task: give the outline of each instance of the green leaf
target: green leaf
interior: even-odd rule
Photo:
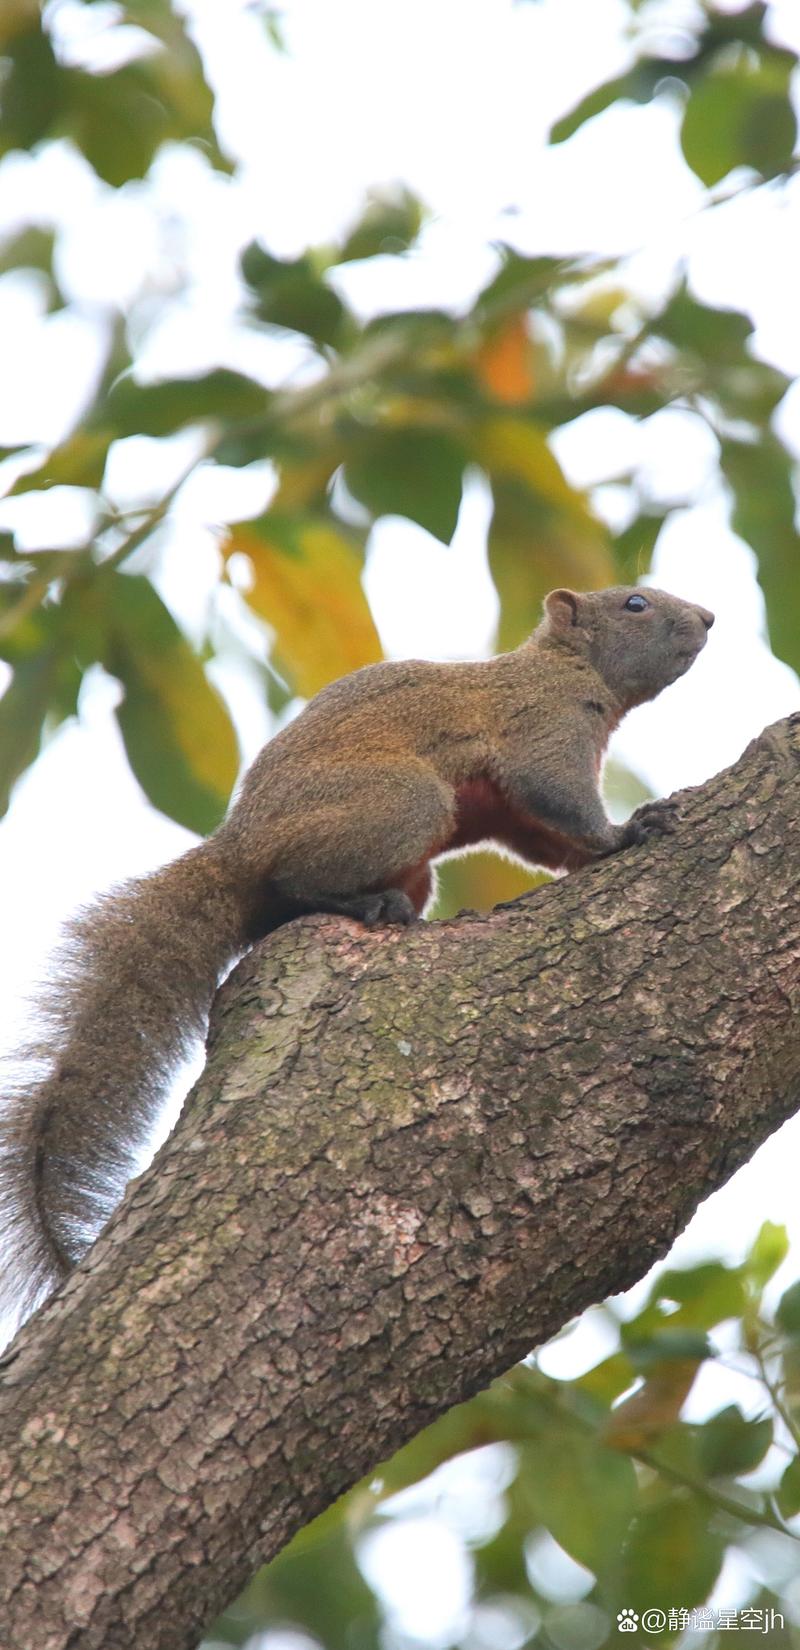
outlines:
[[[145,176],[156,151],[172,133],[169,112],[162,102],[153,95],[152,75],[145,63],[133,62],[111,74],[90,73],[76,68],[62,71],[65,80],[66,122],[71,135],[99,177],[114,187]]]
[[[43,726],[52,689],[55,661],[53,653],[49,651],[37,654],[17,665],[12,679],[0,700],[0,816],[6,813],[14,783],[36,757],[40,748]]]
[[[13,676],[0,701],[0,815],[6,811],[13,785],[38,754],[46,722],[57,723],[75,712],[81,672],[76,660],[71,627],[63,607],[49,605],[22,612],[15,626],[3,634],[2,654],[13,665]],[[6,612],[20,600],[20,586],[10,588],[4,580],[0,585],[0,606],[8,596]]]
[[[160,43],[152,55],[122,65],[112,73],[90,72],[80,68],[59,66],[47,34],[40,26],[17,30],[4,50],[4,92],[0,125],[0,152],[17,147],[29,149],[46,137],[67,136],[79,147],[100,178],[114,186],[145,175],[158,148],[167,140],[198,142],[213,165],[228,170],[217,144],[212,123],[213,98],[203,76],[200,56],[171,7],[127,6],[126,22],[140,22]]]
[[[638,1319],[621,1327],[621,1336],[625,1350],[634,1368],[640,1371],[647,1372],[663,1362],[701,1362],[715,1355],[706,1335],[690,1328],[674,1327],[669,1323],[646,1334],[641,1331]]]
[[[46,230],[37,225],[27,225],[3,242],[0,252],[0,273],[24,269],[39,271],[47,277],[51,307],[62,307],[63,300],[52,273],[52,264],[55,236],[52,230]]]
[[[800,672],[800,578],[798,574],[800,551],[795,523],[795,498],[792,475],[793,463],[786,450],[774,435],[767,431],[753,443],[726,438],[721,443],[721,466],[735,497],[730,521],[734,530],[752,546],[758,558],[758,576],[766,601],[771,646],[777,655]]]
[[[651,799],[653,794],[649,787],[633,772],[616,759],[611,758],[604,765],[602,779],[602,789],[603,795],[615,818],[628,817],[640,804]]]
[[[238,746],[224,701],[207,680],[202,665],[148,579],[113,571],[98,586],[107,628],[103,663],[121,682],[126,692],[117,714],[132,769],[153,805],[189,829],[202,833],[210,832],[222,819],[238,769]]]
[[[565,280],[570,273],[578,273],[581,267],[576,260],[546,256],[526,258],[504,244],[499,249],[502,259],[501,268],[479,295],[474,306],[474,315],[482,326],[488,320],[530,308]]]
[[[282,10],[278,7],[266,6],[261,13],[262,22],[268,39],[277,52],[285,54],[287,50],[283,33],[283,17]]]
[[[693,296],[685,280],[679,285],[653,323],[653,330],[676,345],[682,351],[694,352],[710,367],[717,368],[721,365],[740,364],[745,355],[745,347],[754,329],[751,319],[740,311],[724,308],[717,308],[704,304]]]
[[[782,1476],[776,1495],[776,1501],[781,1515],[785,1518],[794,1518],[800,1511],[800,1457],[795,1456],[788,1464]]]
[[[681,146],[687,163],[707,186],[716,184],[738,166],[752,167],[768,180],[790,167],[798,128],[789,95],[790,54],[765,52],[755,64],[751,53],[743,54],[735,64],[725,58],[694,85],[684,113],[681,131]]]
[[[666,518],[666,512],[654,513],[643,510],[626,529],[613,536],[612,544],[621,582],[636,583],[649,571],[655,546]]]
[[[549,133],[550,144],[561,143],[573,135],[581,126],[619,101],[628,100],[642,104],[652,101],[657,85],[664,80],[665,66],[660,59],[645,59],[635,63],[631,69],[593,89],[568,112],[553,124]]]
[[[234,468],[242,468],[262,460],[276,451],[280,434],[268,421],[262,419],[251,425],[243,425],[225,429],[222,435],[214,441],[213,460],[219,465]]]
[[[630,1388],[636,1379],[636,1375],[626,1354],[620,1351],[612,1354],[578,1378],[575,1385],[607,1409]]]
[[[0,74],[2,78],[2,100],[0,104],[0,154],[16,148],[29,149],[47,134],[57,118],[63,102],[63,76],[58,67],[49,38],[39,23],[30,27],[21,29],[3,46],[0,58]]]
[[[763,1223],[744,1262],[744,1269],[747,1277],[756,1289],[760,1292],[777,1271],[788,1253],[789,1247],[788,1235],[785,1227],[774,1223],[768,1220]]]
[[[632,1462],[620,1453],[597,1444],[594,1439],[555,1422],[532,1443],[518,1445],[521,1470],[528,1472],[531,1500],[542,1523],[569,1554],[599,1576],[617,1561],[628,1534],[637,1504],[636,1477]]]
[[[750,1472],[763,1460],[773,1440],[773,1423],[771,1419],[747,1420],[737,1405],[731,1405],[713,1416],[696,1430],[698,1458],[703,1473],[709,1477],[732,1477]]]
[[[670,1312],[668,1327],[710,1329],[724,1320],[740,1316],[746,1304],[746,1290],[743,1269],[725,1266],[722,1262],[709,1261],[688,1269],[666,1269],[657,1276],[650,1295],[650,1303],[655,1310],[646,1309],[635,1321],[640,1327],[646,1322],[661,1329],[665,1320],[657,1312],[662,1303],[678,1303],[678,1309]]]
[[[695,31],[694,50],[674,57],[665,52],[650,54],[646,35],[641,42],[641,53],[628,70],[593,89],[550,129],[550,142],[561,143],[603,110],[625,101],[645,103],[658,95],[666,80],[682,83],[690,93],[684,119],[683,142],[687,161],[705,182],[714,183],[736,165],[752,165],[768,178],[785,169],[791,161],[794,126],[788,89],[797,54],[764,39],[765,5],[756,2],[730,14],[706,5],[685,28]],[[631,0],[636,11],[641,0]]]
[[[757,425],[764,425],[790,384],[786,375],[752,355],[750,344],[754,325],[748,316],[738,311],[714,308],[694,299],[683,281],[673,294],[660,315],[653,319],[649,331],[667,340],[679,353],[675,365],[676,376],[693,381],[694,392],[706,397],[712,395],[726,418],[746,419]]]
[[[765,43],[765,25],[768,20],[768,6],[765,0],[750,0],[750,2],[730,10],[718,7],[716,3],[704,6],[707,15],[704,29],[700,39],[700,49],[698,55],[707,60],[715,58],[719,49],[736,45],[744,45],[756,51],[763,50]],[[780,47],[781,52],[795,62],[796,56]],[[769,50],[779,50],[771,45]]]
[[[254,1645],[261,1638],[264,1625],[299,1624],[303,1638],[331,1650],[367,1650],[380,1642],[381,1611],[379,1601],[364,1579],[357,1561],[348,1514],[352,1513],[354,1497],[350,1496],[298,1534],[270,1565],[260,1570],[232,1611],[210,1630],[209,1639],[216,1645],[219,1639],[241,1646]]]
[[[296,260],[283,261],[272,256],[258,242],[252,242],[245,248],[240,261],[242,276],[255,294],[254,312],[263,322],[307,335],[317,343],[332,345],[339,341],[346,315],[344,306],[336,293],[323,281],[311,255],[307,254]]]
[[[144,65],[151,78],[152,94],[169,112],[168,141],[185,141],[199,148],[208,162],[218,171],[229,173],[233,170],[229,160],[218,145],[214,124],[214,97],[204,75],[202,58],[189,34],[180,8],[160,0],[125,0],[125,21],[142,27],[155,37],[163,48],[146,59]]]
[[[387,193],[377,192],[371,193],[366,207],[358,223],[350,232],[336,258],[337,263],[366,259],[383,254],[395,254],[407,250],[419,234],[423,219],[422,207],[417,199],[406,189],[396,189]]]
[[[449,543],[455,530],[462,497],[463,473],[468,454],[462,443],[446,432],[438,429],[402,427],[364,431],[359,438],[358,451],[346,461],[344,474],[347,488],[374,516],[401,515],[415,521],[445,543]]]
[[[251,378],[226,368],[217,368],[196,376],[145,384],[138,383],[129,372],[114,383],[105,400],[98,405],[92,423],[119,436],[141,434],[159,436],[168,434],[186,425],[208,419],[245,420],[265,415],[269,401],[269,393]]]
[[[158,149],[166,142],[191,142],[200,145],[206,158],[220,171],[230,169],[217,144],[212,119],[213,97],[204,77],[200,56],[178,16],[167,6],[127,6],[127,21],[143,26],[159,45],[149,56],[124,64],[112,73],[90,72],[76,68],[62,70],[63,94],[62,122],[99,176],[115,188],[146,173]]]
[[[724,1550],[723,1539],[709,1527],[707,1507],[686,1494],[676,1495],[642,1511],[633,1526],[624,1559],[624,1574],[620,1586],[620,1596],[624,1596],[627,1605],[635,1610],[652,1609],[668,1610],[679,1602],[682,1607],[689,1608],[700,1603],[708,1596],[720,1571]]]
[[[775,1316],[777,1322],[786,1334],[793,1337],[800,1336],[800,1279],[784,1291],[776,1309]]]
[[[381,355],[391,341],[397,342],[399,360],[399,346],[404,346],[408,359],[402,361],[403,371],[414,366],[418,355],[427,360],[435,359],[457,343],[459,332],[458,322],[444,309],[427,308],[418,310],[388,311],[372,318],[364,327],[362,347],[374,363],[376,378],[387,369]],[[391,370],[391,350],[388,355]],[[381,341],[376,349],[376,339]],[[353,361],[352,353],[347,360]]]

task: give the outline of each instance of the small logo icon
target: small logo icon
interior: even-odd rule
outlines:
[[[621,1632],[636,1632],[638,1629],[638,1615],[631,1608],[623,1608],[618,1612],[617,1619],[618,1630]]]

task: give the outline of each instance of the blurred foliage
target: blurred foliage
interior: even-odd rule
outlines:
[[[498,245],[496,271],[465,314],[435,310],[382,314],[365,324],[337,286],[337,273],[354,261],[405,257],[424,231],[425,213],[407,190],[374,196],[337,243],[281,259],[257,240],[240,248],[241,329],[292,342],[305,355],[302,387],[271,387],[224,364],[180,378],[145,379],[137,365],[154,311],[152,288],[135,296],[107,333],[106,363],[75,426],[51,449],[10,446],[5,490],[16,497],[58,487],[81,489],[95,523],[85,545],[24,551],[8,533],[0,541],[0,654],[14,673],[0,708],[0,791],[4,802],[47,734],[75,711],[82,674],[98,662],[121,683],[119,720],[134,773],[153,804],[196,831],[210,830],[222,815],[237,764],[230,713],[204,674],[220,633],[212,608],[200,659],[152,587],[181,487],[121,514],[105,484],[117,443],[136,435],[164,441],[189,428],[199,439],[194,469],[270,462],[275,483],[266,510],[253,521],[219,525],[220,591],[230,581],[264,628],[251,647],[261,668],[270,653],[269,704],[278,711],[381,654],[360,577],[374,521],[403,516],[446,544],[454,536],[466,474],[480,472],[492,490],[489,565],[501,604],[497,646],[514,648],[538,622],[543,594],[557,582],[589,587],[645,575],[663,523],[693,497],[653,498],[640,474],[608,476],[625,496],[625,525],[612,531],[597,500],[569,483],[555,455],[550,436],[582,414],[611,406],[642,422],[669,406],[691,410],[713,434],[736,528],[757,554],[774,647],[789,662],[800,666],[800,595],[790,459],[771,422],[788,380],[753,353],[750,317],[700,303],[680,269],[661,304],[643,304],[614,263],[522,254]],[[3,87],[0,142],[7,152],[65,139],[78,148],[109,192],[143,178],[164,143],[192,143],[215,169],[230,169],[214,133],[212,96],[186,21],[163,0],[128,0],[105,26],[110,37],[134,44],[111,71],[74,63],[51,24],[59,9],[13,0],[0,21]],[[558,142],[612,102],[668,95],[684,97],[683,144],[688,163],[709,183],[744,165],[757,177],[774,178],[790,170],[795,132],[787,90],[793,55],[766,39],[762,5],[730,13],[707,4],[676,14],[670,31],[646,3],[631,9],[632,67],[592,93],[552,132]],[[37,217],[0,245],[2,270],[30,272],[48,283],[50,308],[64,306],[57,275],[58,236]],[[446,870],[441,909],[488,904],[532,882],[516,869],[477,862]],[[264,24],[274,37],[280,15],[267,7]]]
[[[133,28],[142,30],[144,51],[110,72],[89,72],[60,59],[39,7],[28,0],[6,0],[0,20],[0,47],[3,69],[3,97],[0,112],[0,155],[15,149],[30,149],[44,141],[62,136],[72,140],[101,179],[114,187],[145,176],[158,149],[167,141],[188,142],[200,147],[215,167],[228,171],[228,163],[218,147],[212,119],[213,100],[198,53],[180,16],[160,0],[125,0],[116,23],[107,25],[109,36]]]
[[[273,1633],[301,1634],[300,1643],[332,1650],[455,1645],[513,1650],[533,1643],[549,1650],[594,1650],[617,1641],[620,1612],[635,1612],[649,1642],[691,1645],[693,1617],[709,1650],[729,1642],[728,1632],[758,1631],[771,1647],[800,1644],[796,1584],[800,1564],[800,1281],[789,1286],[771,1311],[764,1296],[788,1252],[785,1231],[767,1222],[738,1267],[715,1260],[657,1273],[640,1307],[627,1317],[614,1302],[599,1310],[609,1351],[577,1377],[555,1379],[529,1361],[435,1423],[298,1536],[209,1631],[203,1650],[231,1645],[270,1650]],[[428,1596],[437,1576],[426,1551],[436,1539],[436,1526],[448,1535],[439,1559],[450,1579],[466,1566],[469,1587],[455,1590],[449,1620],[425,1620],[414,1598]],[[710,1375],[729,1393],[726,1403],[692,1402],[701,1419],[681,1420],[681,1411],[702,1380],[706,1394],[713,1390]],[[712,1608],[705,1607],[725,1564],[729,1590]],[[376,1537],[383,1546],[382,1566],[370,1558]],[[578,1329],[576,1364],[587,1360]]]
[[[681,140],[685,160],[705,185],[715,185],[740,166],[753,170],[764,181],[792,170],[797,128],[789,83],[797,61],[793,52],[774,43],[765,28],[769,8],[760,0],[736,10],[722,9],[707,0],[693,7],[659,8],[651,4],[633,5],[634,60],[629,70],[595,88],[552,127],[551,141],[562,142],[587,121],[621,99],[644,103],[663,93],[667,84],[683,101]]]
[[[0,657],[8,684],[0,701],[0,808],[53,729],[76,714],[83,674],[99,664],[120,683],[119,724],[133,772],[154,806],[199,832],[221,819],[239,762],[230,708],[206,669],[224,639],[258,671],[271,712],[282,715],[331,679],[381,656],[361,577],[375,521],[397,515],[449,545],[461,510],[465,476],[481,475],[493,499],[487,554],[500,605],[497,646],[514,648],[538,621],[543,594],[556,583],[590,587],[646,576],[664,523],[696,499],[695,482],[663,499],[639,470],[607,475],[624,507],[608,525],[599,487],[583,492],[565,477],[551,438],[583,413],[614,407],[641,425],[670,407],[691,412],[711,436],[734,527],[755,553],[774,651],[800,669],[800,602],[792,463],[773,422],[789,380],[755,353],[750,316],[701,303],[681,267],[660,301],[642,300],[621,261],[526,255],[499,244],[494,273],[469,307],[359,316],[343,277],[353,262],[414,256],[427,231],[423,206],[402,188],[374,195],[336,242],[284,259],[257,239],[239,248],[240,335],[292,345],[291,366],[279,384],[220,362],[190,375],[156,377],[141,366],[153,330],[185,291],[174,251],[160,291],[153,274],[117,316],[94,316],[105,337],[105,359],[75,423],[51,448],[10,440],[0,475],[10,498],[77,488],[94,524],[84,543],[29,549],[0,532]],[[785,1292],[771,1320],[762,1293],[785,1253],[782,1233],[766,1227],[742,1267],[708,1264],[659,1274],[642,1309],[624,1321],[605,1309],[615,1348],[578,1379],[555,1380],[526,1365],[444,1418],[302,1535],[213,1629],[213,1645],[269,1643],[269,1629],[287,1629],[334,1650],[461,1644],[469,1650],[513,1650],[533,1642],[559,1650],[592,1650],[617,1637],[616,1612],[699,1607],[729,1561],[739,1603],[789,1612],[785,1592],[798,1572],[798,1535],[785,1526],[800,1514],[800,1283]],[[164,145],[191,145],[211,170],[236,175],[216,136],[210,84],[183,12],[162,0],[126,0],[104,13],[113,69],[73,60],[58,34],[58,6],[6,0],[0,16],[0,155],[66,143],[82,155],[104,199],[135,186],[141,200]],[[794,55],[770,39],[765,7],[630,0],[630,65],[555,124],[551,141],[562,142],[612,104],[678,99],[684,158],[706,187],[779,189],[795,169]],[[208,513],[219,544],[218,587],[203,635],[189,640],[158,586],[183,487],[201,466],[208,474],[269,463],[263,506],[246,522]],[[372,1537],[434,1515],[447,1527],[471,1575],[471,1594],[453,1628],[408,1634],[400,1612],[371,1588],[360,1562]],[[172,486],[120,510],[107,477],[120,443],[136,436],[165,444],[187,429],[196,437],[195,456]],[[61,290],[58,231],[35,208],[0,244],[0,276],[35,281],[46,311],[81,308]],[[440,914],[513,897],[535,879],[495,858],[477,856],[445,866]],[[713,1369],[743,1369],[749,1395],[690,1423],[679,1417],[694,1384]],[[610,789],[622,805],[639,800],[631,777],[615,772]],[[261,7],[265,32],[281,50],[281,8]],[[770,1625],[770,1645],[798,1644],[797,1628]],[[673,1642],[689,1623],[677,1621],[654,1637]],[[250,624],[225,625],[234,603]]]

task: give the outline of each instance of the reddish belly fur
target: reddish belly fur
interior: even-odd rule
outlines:
[[[430,895],[432,880],[430,861],[448,852],[485,842],[492,842],[509,850],[530,865],[554,870],[573,869],[588,862],[594,856],[583,844],[562,833],[554,826],[543,822],[513,806],[494,783],[483,777],[465,782],[456,793],[457,811],[455,826],[447,840],[432,843],[429,852],[422,860],[393,877],[392,883],[407,892],[418,913],[422,911]]]

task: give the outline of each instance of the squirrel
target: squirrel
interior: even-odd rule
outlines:
[[[427,909],[434,887],[433,862],[443,855],[487,843],[533,866],[570,871],[675,827],[673,803],[646,803],[623,825],[609,821],[598,786],[607,739],[629,709],[653,698],[687,670],[706,642],[714,614],[659,590],[615,587],[590,594],[557,589],[545,598],[543,622],[519,649],[482,662],[383,662],[367,666],[327,686],[256,757],[225,820],[210,837],[158,871],[103,895],[68,925],[44,1012],[43,1033],[34,1051],[41,1073],[31,1086],[18,1081],[0,1122],[0,1305],[21,1321],[65,1279],[117,1203],[159,1109],[168,1079],[204,1028],[219,978],[249,946],[295,916],[313,912],[339,913],[371,926],[408,924]]]

